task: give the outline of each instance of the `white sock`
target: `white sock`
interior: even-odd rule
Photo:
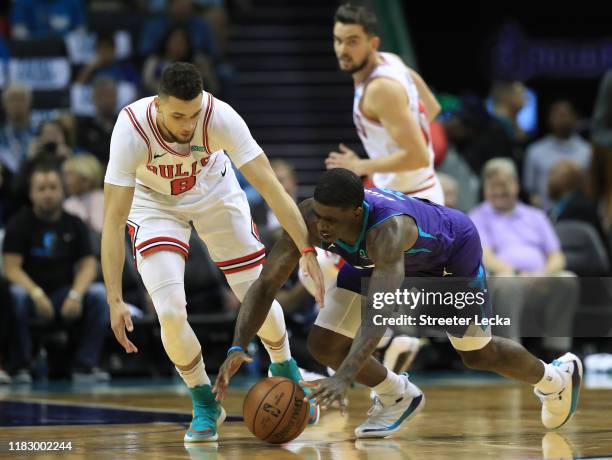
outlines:
[[[542,361],[544,368],[544,374],[542,378],[534,387],[544,394],[556,393],[562,390],[565,384],[558,368],[550,364],[545,363]]]
[[[188,387],[191,388],[201,385],[210,385],[211,382],[205,371],[205,366],[201,355],[199,361],[191,369],[187,370],[182,370],[176,367],[177,371]]]
[[[372,388],[373,391],[377,394],[384,406],[394,404],[398,398],[406,389],[405,379],[388,369],[387,370],[387,375],[382,382]]]
[[[291,356],[288,337],[287,333],[285,333],[281,344],[277,346],[272,346],[267,343],[262,339],[262,342],[270,357],[271,362],[276,363],[280,363],[289,360]]]

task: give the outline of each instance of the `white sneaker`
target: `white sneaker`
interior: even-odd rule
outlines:
[[[410,382],[407,374],[400,375],[405,381],[405,390],[394,404],[386,406],[383,405],[378,396],[374,398],[373,405],[368,412],[368,419],[354,430],[357,438],[383,438],[389,436],[399,429],[401,424],[415,416],[425,406],[425,397],[422,391],[415,385]]]
[[[545,394],[534,388],[534,392],[543,403],[541,415],[543,425],[548,429],[557,429],[569,421],[576,410],[582,381],[583,371],[583,367],[580,359],[571,353],[567,353],[552,362],[552,365],[558,368],[565,384],[562,390],[557,393]]]

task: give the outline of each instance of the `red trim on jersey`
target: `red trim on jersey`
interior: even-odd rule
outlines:
[[[212,117],[212,113],[214,108],[214,98],[209,92],[208,97],[208,103],[204,119],[203,126],[203,140],[204,146],[208,154],[212,154],[209,144],[208,139],[208,129],[209,123]]]
[[[235,273],[251,269],[252,268],[256,267],[262,264],[266,261],[265,257],[261,258],[261,259],[254,262],[250,264],[230,269],[224,269],[223,267],[219,267],[223,272],[226,275]]]
[[[156,237],[145,241],[136,246],[136,249],[140,250],[141,249],[145,246],[146,246],[153,243],[164,242],[169,242],[174,243],[179,245],[187,251],[189,250],[189,245],[177,239],[169,237]]]
[[[147,109],[147,120],[155,138],[160,146],[165,150],[170,153],[182,157],[186,157],[190,155],[190,151],[187,152],[187,154],[182,154],[174,150],[168,145],[167,145],[158,129],[155,121],[152,116],[152,108],[154,101],[151,101]]]
[[[188,257],[188,252],[177,247],[178,246],[159,243],[152,246],[147,249],[140,252],[141,256],[147,256],[156,252],[163,251],[171,251],[176,252],[183,256],[186,260]]]
[[[131,246],[133,259],[135,268],[137,269],[138,268],[137,261],[137,254],[135,244],[136,239],[138,230],[138,226],[136,224],[132,223],[128,221],[127,220],[126,225],[131,242]]]
[[[265,247],[260,250],[254,253],[241,257],[224,261],[214,263],[219,267],[222,268],[226,266],[248,261],[261,256],[265,253]]]
[[[151,155],[152,155],[150,143],[146,134],[140,125],[135,115],[130,107],[125,107],[124,111],[125,110],[133,126],[145,142],[147,146],[148,152],[148,162],[151,163]]]

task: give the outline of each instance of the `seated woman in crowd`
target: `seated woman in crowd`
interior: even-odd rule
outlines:
[[[62,169],[64,181],[68,198],[64,202],[64,210],[78,217],[85,222],[89,229],[101,233],[103,221],[103,192],[101,188],[103,176],[103,171],[102,166],[96,157],[90,154],[81,154],[70,158],[63,163]]]

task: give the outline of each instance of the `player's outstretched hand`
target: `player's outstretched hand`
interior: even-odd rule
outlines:
[[[133,330],[133,325],[129,309],[124,302],[121,302],[116,304],[110,305],[110,311],[111,327],[117,340],[124,348],[127,353],[134,353],[138,352],[137,347],[127,338],[126,329],[131,333]]]
[[[339,374],[335,374],[331,377],[317,380],[309,382],[301,381],[300,384],[313,390],[307,397],[303,398],[306,401],[314,399],[321,407],[323,409],[331,407],[334,401],[338,401],[342,415],[346,414],[347,407],[346,404],[346,393],[350,385],[350,380],[336,376]]]
[[[322,272],[317,259],[316,253],[311,252],[307,252],[300,258],[300,268],[305,275],[311,277],[315,285],[315,299],[321,308],[324,308],[325,289],[323,273]]]
[[[216,401],[221,401],[224,397],[230,380],[239,369],[243,363],[247,362],[248,363],[254,360],[244,352],[239,350],[234,351],[230,352],[221,366],[212,391],[216,396]]]

